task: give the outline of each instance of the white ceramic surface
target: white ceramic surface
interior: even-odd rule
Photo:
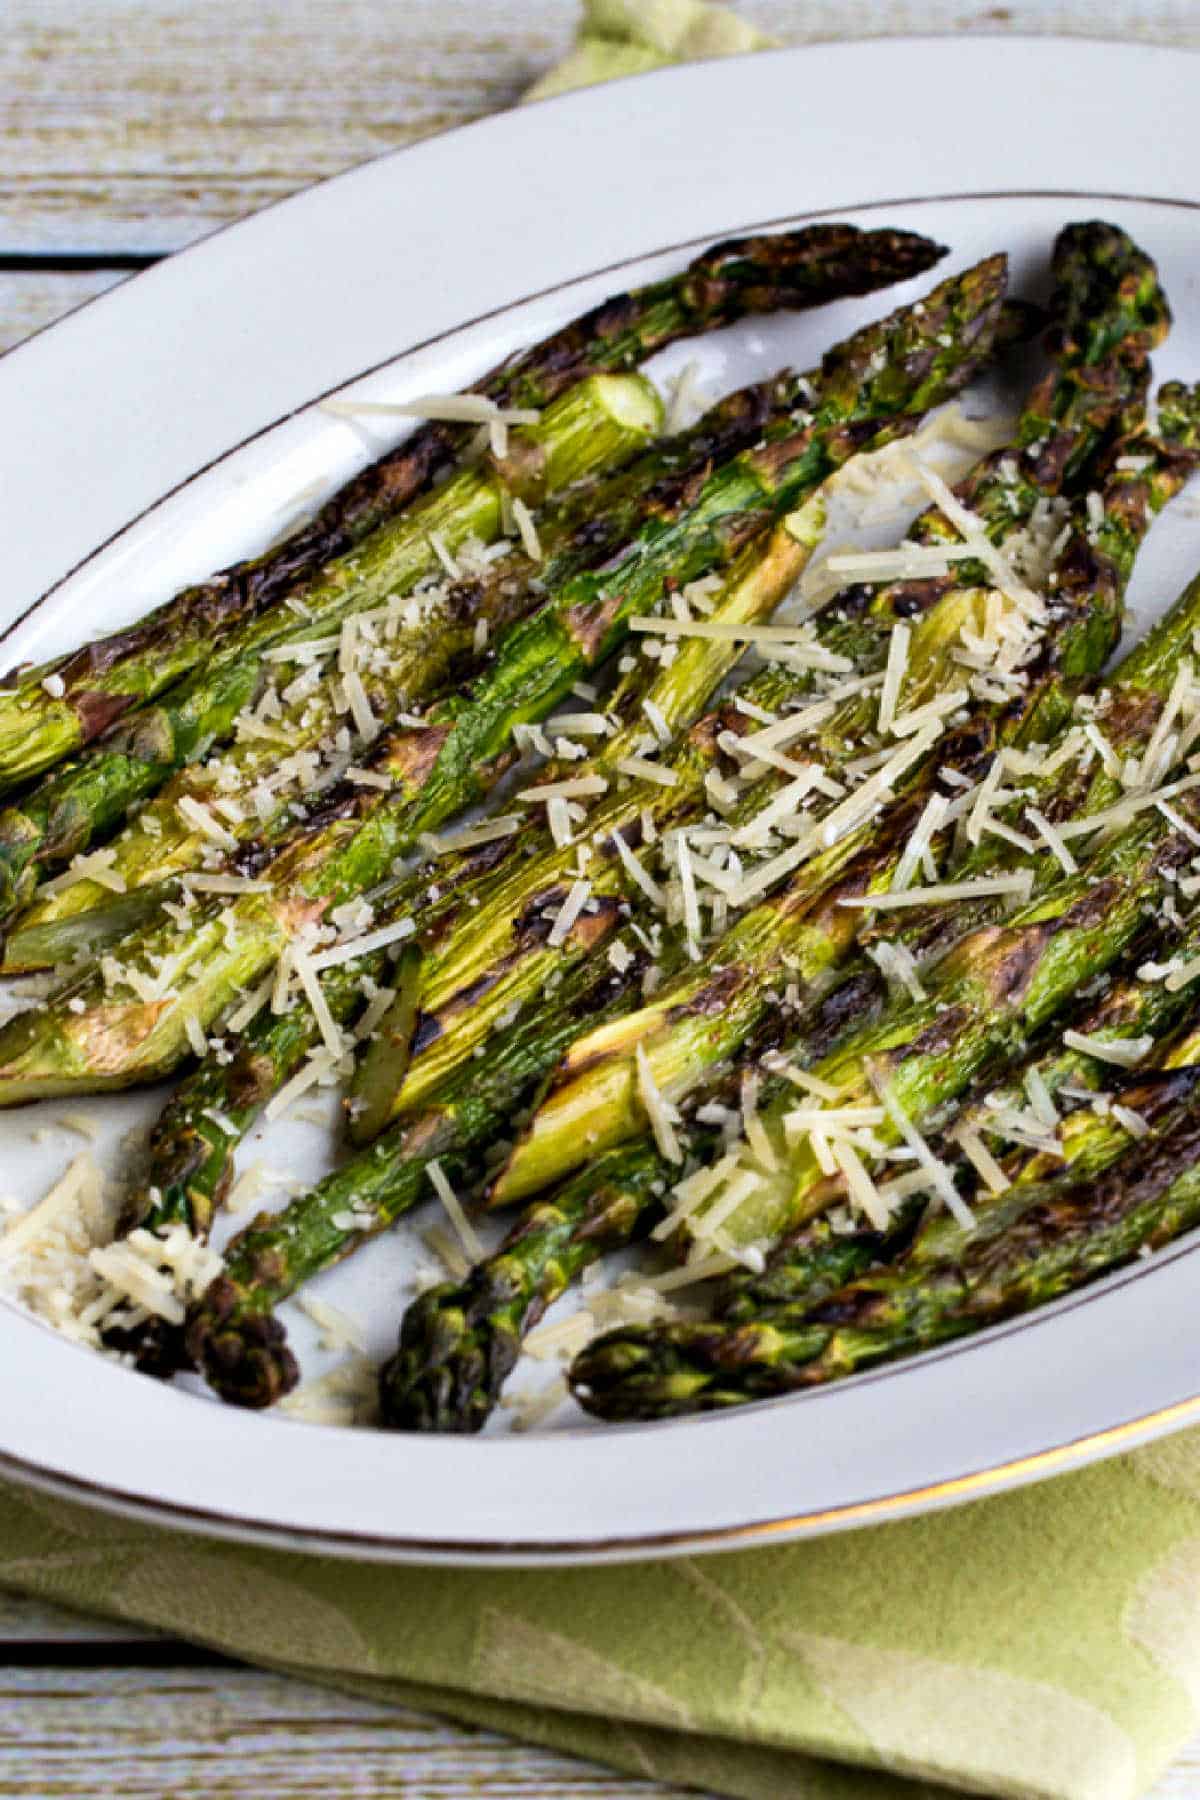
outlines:
[[[220,234],[85,309],[0,362],[0,403],[8,444],[0,501],[6,572],[7,660],[38,656],[134,616],[177,586],[276,536],[286,520],[385,446],[382,434],[310,409],[331,388],[379,399],[452,388],[610,291],[678,265],[690,247],[738,231],[828,214],[922,229],[953,247],[941,273],[998,247],[1011,252],[1017,289],[1040,287],[1053,234],[1066,219],[1102,215],[1126,225],[1159,260],[1178,319],[1158,373],[1200,375],[1199,210],[1192,198],[1200,141],[1191,95],[1197,63],[1185,53],[1061,41],[875,42],[681,69],[544,104],[450,134],[343,176]],[[566,1561],[724,1546],[828,1529],[943,1504],[1062,1468],[1200,1417],[1192,1296],[1200,1266],[1189,1240],[1048,1311],[934,1355],[795,1400],[650,1428],[598,1429],[566,1409],[544,1431],[467,1440],[392,1437],[239,1414],[195,1393],[156,1385],[65,1343],[9,1306],[0,1306],[0,1364],[10,1371],[0,1411],[0,1470],[83,1497],[201,1529],[393,1559]],[[653,367],[664,374],[694,356],[709,389],[728,388],[787,361],[805,367],[831,339],[919,290],[911,288],[680,347]],[[367,1320],[373,1351],[390,1348],[416,1241],[405,1228],[321,1281],[320,1294]],[[0,1187],[28,1199],[44,1190],[79,1146],[50,1106],[0,1119]],[[1151,618],[1200,562],[1200,526],[1186,497],[1154,530],[1131,595],[1139,618]],[[272,1130],[266,1160],[317,1174],[328,1164],[329,1132],[290,1122]],[[102,1158],[115,1165],[120,1136],[162,1096],[97,1103]],[[294,1309],[288,1319],[311,1373],[326,1366]]]

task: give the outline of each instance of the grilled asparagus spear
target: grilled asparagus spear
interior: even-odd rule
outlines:
[[[417,1047],[428,1047],[418,1083],[381,1092],[382,1073],[369,1053],[361,1062],[351,1098],[351,1132],[356,1142],[369,1142],[390,1114],[416,1110],[514,1004],[563,959],[563,950],[545,946],[546,924],[566,898],[562,851],[541,838],[532,853],[512,857],[505,848],[525,842],[509,839],[438,869],[439,902],[423,911],[431,942],[425,958],[425,1009],[417,1025]],[[242,1065],[252,1060],[258,1105],[291,1075],[318,1037],[311,1013],[288,1014],[286,1025],[264,1018],[252,1026],[231,1063],[206,1065],[185,1082],[167,1109],[171,1128],[156,1136],[148,1182],[166,1197],[185,1183],[196,1198],[228,1180],[236,1139],[223,1130],[218,1155],[211,1115],[249,1124]],[[604,800],[591,821],[599,854],[617,863],[611,832],[621,829],[633,843],[650,813],[662,825],[683,811],[686,797],[702,795],[704,774],[720,762],[722,735],[750,730],[753,707],[773,710],[808,691],[813,677],[806,670],[771,666],[695,732],[668,762],[676,783],[672,789],[636,782]],[[881,659],[896,616],[912,618],[946,592],[948,578],[894,584],[875,594],[862,587],[816,623],[820,643],[835,656],[867,668]],[[697,687],[705,691],[723,672],[729,653],[721,641],[693,640],[642,694],[673,724],[694,710]],[[781,562],[792,576],[806,552],[789,530],[778,530],[762,556],[753,547],[744,554],[711,617],[746,618],[761,581],[776,582]],[[1011,517],[1013,491],[982,479],[967,484],[986,512]],[[388,1018],[380,1023],[383,1060],[402,1069],[412,1042],[408,992],[398,998],[405,1055],[395,1064]],[[631,702],[643,684],[626,679],[611,709],[619,717],[639,717]],[[613,765],[631,746],[626,730],[587,769]],[[949,529],[935,510],[920,523],[923,536],[932,541]],[[484,902],[479,911],[466,911],[463,901],[473,886]],[[531,922],[513,941],[513,918]],[[210,1146],[198,1167],[195,1152],[200,1141]],[[480,886],[476,879],[480,863],[489,873]],[[466,1010],[458,994],[470,990]]]
[[[861,898],[887,887],[927,800],[947,767],[964,765],[951,740],[938,746],[938,766],[911,797],[885,812],[882,825],[869,816],[853,819],[838,841],[827,848],[830,825],[816,822],[798,846],[766,866],[788,876],[780,892],[745,911],[703,962],[665,985],[649,1005],[598,1040],[585,1038],[566,1056],[560,1078],[515,1149],[493,1192],[496,1204],[527,1196],[597,1152],[645,1129],[643,1064],[655,1086],[677,1102],[738,1048],[768,1014],[783,957],[790,977],[815,993],[853,948],[859,928]],[[1020,698],[988,702],[964,736],[967,756],[980,760],[979,724],[991,714],[999,743],[1036,739],[1046,718],[1055,718],[1088,669],[1095,673],[1119,631],[1121,598],[1139,542],[1154,511],[1179,488],[1195,457],[1196,427],[1188,416],[1185,442],[1112,471],[1102,500],[1105,528],[1074,535],[1060,561],[1055,596],[1060,618],[1051,643],[1026,670]]]
[[[1132,422],[1145,383],[1145,354],[1164,328],[1165,312],[1151,266],[1131,242],[1107,226],[1070,227],[1057,244],[1052,366],[1028,401],[1017,429],[1016,447],[1023,450],[1028,473],[1014,482],[1006,454],[986,458],[958,494],[998,539],[1015,532],[1064,479],[1078,476],[1106,424]],[[527,942],[519,949],[512,943],[511,920],[524,920],[537,897],[566,896],[562,854],[552,852],[541,862],[505,872],[463,930],[439,936],[424,977],[426,1011],[405,1088],[396,1096],[395,1114],[421,1105],[454,1062],[476,1042],[498,981],[512,995],[535,977],[550,951]],[[660,832],[684,824],[700,802],[703,765],[692,742],[669,760],[670,790],[627,791],[615,805],[610,795],[589,822],[593,846],[587,876],[605,891],[629,877],[615,855],[611,831],[640,834],[639,803]],[[968,567],[952,576],[899,583],[873,601],[869,617],[876,626],[927,611],[955,580],[970,580],[979,574]],[[924,546],[954,539],[953,528],[935,506],[914,527],[912,536]],[[1109,642],[1104,612],[1097,607],[1097,643],[1076,646],[1079,668],[1095,667]],[[853,744],[868,719],[855,708],[843,709],[827,730]],[[762,609],[740,597],[735,586],[717,607],[715,619],[742,618]],[[924,692],[914,678],[922,646],[918,635],[910,662],[914,705],[935,690],[933,657]],[[635,747],[620,739],[594,762],[604,775]],[[834,652],[848,648],[826,617],[819,641]],[[670,724],[675,722],[670,696],[654,690],[647,697]],[[713,647],[684,638],[683,658]],[[860,613],[868,591],[860,588],[845,598]],[[863,667],[865,647],[857,636],[852,660]],[[751,575],[749,594],[761,593],[762,577]],[[364,1085],[375,1075],[369,1067],[361,1072]]]
[[[495,1253],[476,1265],[462,1282],[440,1284],[419,1296],[404,1313],[398,1350],[379,1372],[382,1422],[393,1429],[473,1432],[484,1426],[520,1353],[522,1339],[550,1306],[598,1258],[633,1241],[652,1225],[664,1183],[660,1159],[650,1146],[641,1143],[611,1152],[561,1191],[526,1208]]]
[[[319,569],[348,552],[410,504],[454,458],[471,429],[431,422],[347,484],[311,520],[282,544],[183,592],[135,624],[78,652],[9,675],[0,705],[0,786],[10,787],[59,761],[106,729],[115,720],[209,658],[214,638],[253,624],[285,597],[294,596]],[[506,409],[545,408],[588,374],[628,371],[673,341],[713,330],[750,314],[814,306],[845,295],[865,293],[927,270],[944,252],[924,237],[888,229],[865,233],[850,225],[825,224],[775,236],[731,240],[704,251],[680,275],[612,298],[483,377],[474,390]]]
[[[334,651],[346,616],[373,616],[375,628],[404,623],[398,603],[422,578],[443,573],[437,546],[450,555],[469,539],[492,540],[501,532],[504,493],[519,471],[533,472],[539,491],[554,495],[591,472],[622,463],[644,446],[662,421],[655,391],[639,376],[596,376],[570,390],[531,427],[513,436],[505,463],[463,472],[361,544],[351,557],[330,565],[306,585],[303,614],[284,607],[253,620],[186,679],[168,688],[156,702],[117,722],[95,743],[0,813],[0,923],[6,922],[29,898],[44,872],[108,834],[136,803],[156,792],[174,771],[203,757],[260,700],[273,670],[303,671],[322,644]],[[444,685],[464,637],[460,596],[445,586],[430,594],[419,634],[405,634],[373,685],[389,716],[401,694],[415,699]],[[278,722],[297,739],[293,753],[327,734],[338,723],[332,703],[316,710],[302,680],[291,717]],[[129,855],[114,871],[127,887],[139,883],[141,863],[160,854],[147,825],[134,833]],[[516,617],[529,608],[497,585],[488,591],[497,620],[512,606]],[[171,797],[176,804],[205,793],[203,778],[194,776]],[[648,480],[657,469],[652,452]],[[274,761],[282,759],[277,735]]]
[[[737,1324],[677,1324],[647,1332],[617,1330],[593,1341],[574,1362],[570,1378],[573,1391],[587,1410],[607,1419],[653,1418],[717,1408],[813,1386],[966,1334],[1043,1304],[1165,1243],[1200,1221],[1200,1070],[1194,1066],[1143,1081],[1139,1092],[1143,1110],[1156,1117],[1154,1129],[1099,1173],[1070,1171],[1056,1179],[1015,1187],[968,1233],[947,1219],[896,1265],[864,1277],[811,1304],[777,1306]]]
[[[269,967],[295,932],[375,885],[416,838],[480,794],[504,767],[513,724],[543,718],[581,675],[620,644],[632,617],[658,603],[665,579],[687,581],[732,560],[741,546],[826,473],[829,439],[842,433],[835,371],[827,371],[826,418],[769,425],[760,446],[704,475],[683,468],[654,490],[645,523],[606,570],[574,576],[553,593],[542,611],[507,636],[491,672],[468,697],[431,710],[425,729],[390,735],[373,754],[374,772],[391,779],[389,793],[355,784],[333,790],[313,817],[270,856],[242,858],[242,866],[264,876],[268,892],[242,895],[229,910],[208,909],[192,929],[160,928],[120,945],[107,970],[115,992],[108,996],[103,976],[86,978],[48,1006],[36,1027],[27,1014],[0,1038],[0,1104],[57,1093],[128,1085],[175,1067],[187,1047],[186,1017],[206,1028],[237,991]],[[988,335],[999,307],[1004,279],[1003,259],[991,259],[926,301],[924,316],[906,315],[898,335],[918,367],[915,389],[908,384],[905,355],[879,369],[864,406],[857,370],[853,383],[854,405],[893,413],[896,393],[919,404],[954,387]],[[145,982],[158,980],[170,968],[171,1001]],[[930,315],[943,324],[933,345],[927,336]]]
[[[586,1016],[593,1017],[619,1002],[627,983],[636,980],[642,965],[634,953],[624,973],[619,975],[597,957],[579,963],[556,990],[553,1007],[536,1003],[495,1036],[487,1062],[469,1064],[451,1089],[419,1119],[392,1127],[365,1153],[292,1202],[277,1216],[261,1214],[227,1248],[225,1269],[191,1311],[186,1332],[187,1351],[222,1398],[247,1407],[269,1406],[296,1383],[296,1366],[273,1308],[306,1281],[385,1229],[431,1194],[430,1166],[434,1163],[453,1185],[476,1179],[482,1154],[505,1127]],[[585,937],[589,929],[586,916],[577,929]]]

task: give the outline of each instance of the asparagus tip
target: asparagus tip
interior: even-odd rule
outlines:
[[[151,1318],[134,1327],[110,1328],[103,1332],[104,1345],[108,1350],[130,1357],[138,1371],[158,1380],[171,1380],[176,1375],[191,1369],[193,1364],[185,1344],[182,1329],[160,1318]]]
[[[503,1383],[515,1364],[519,1346],[511,1334],[491,1329],[487,1321],[471,1323],[462,1302],[468,1298],[466,1290],[445,1283],[421,1295],[405,1313],[398,1350],[379,1372],[380,1417],[385,1428],[413,1432],[472,1433],[482,1429],[496,1404]]]
[[[217,1277],[192,1313],[185,1328],[185,1349],[212,1388],[225,1402],[252,1409],[266,1409],[294,1389],[299,1379],[299,1366],[287,1344],[285,1328],[272,1314],[246,1308],[241,1289],[227,1277]]]

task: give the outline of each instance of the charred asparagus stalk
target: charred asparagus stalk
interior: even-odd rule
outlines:
[[[653,1224],[663,1181],[659,1157],[645,1144],[624,1147],[600,1159],[583,1177],[567,1184],[560,1192],[527,1208],[494,1254],[475,1266],[461,1283],[445,1283],[426,1291],[405,1311],[397,1353],[380,1370],[382,1423],[392,1429],[473,1432],[485,1425],[519,1356],[522,1341],[552,1303],[599,1258],[634,1241]]]
[[[959,497],[998,539],[1017,531],[1062,480],[1079,475],[1105,426],[1134,420],[1145,380],[1145,354],[1164,328],[1165,309],[1149,263],[1128,239],[1104,226],[1070,227],[1056,247],[1054,365],[1029,399],[1018,427],[1016,446],[1024,449],[1028,473],[1013,481],[1005,453],[987,458],[959,490]],[[510,994],[534,978],[551,952],[526,941],[521,951],[511,942],[511,919],[526,919],[538,897],[567,897],[561,853],[551,852],[543,860],[503,874],[466,930],[439,937],[424,978],[426,1012],[406,1086],[395,1100],[396,1115],[420,1104],[483,1030],[497,982]],[[670,790],[627,790],[621,805],[608,797],[592,818],[589,879],[606,890],[628,878],[617,859],[611,831],[639,835],[647,811],[657,831],[679,827],[701,805],[706,758],[696,756],[696,737],[669,761]],[[845,612],[865,612],[875,627],[915,617],[933,606],[955,582],[979,578],[970,566],[952,575],[897,583],[867,606],[869,589],[857,588],[817,623],[819,642],[838,653],[851,646],[830,620]],[[955,540],[953,527],[935,506],[916,523],[911,536],[924,547]],[[749,605],[733,583],[713,617],[722,621],[763,613],[752,597],[763,581],[752,573]],[[860,708],[842,708],[826,734],[853,744],[869,721]],[[936,659],[930,654],[925,689],[914,678],[924,649],[919,633],[910,660],[910,705],[936,692]],[[1097,666],[1110,642],[1108,623],[1097,607],[1097,643],[1076,647],[1079,667]],[[647,696],[660,716],[674,725],[673,698],[662,682]],[[620,739],[595,761],[599,773],[618,766],[633,746]],[[711,653],[713,646],[685,639],[679,663]],[[868,646],[856,632],[851,661],[866,668]]]
[[[758,1029],[770,1006],[782,956],[792,978],[812,995],[846,957],[857,939],[863,897],[886,888],[942,771],[993,750],[994,741],[979,741],[978,724],[992,715],[998,743],[1028,740],[1081,684],[1084,670],[1097,671],[1119,631],[1120,603],[1138,545],[1152,514],[1181,484],[1196,455],[1190,444],[1182,455],[1177,445],[1114,471],[1104,487],[1105,532],[1076,533],[1063,554],[1054,591],[1060,619],[1051,643],[1028,668],[1020,698],[986,703],[958,749],[940,744],[937,769],[911,797],[885,812],[882,825],[869,816],[857,821],[828,849],[829,824],[816,822],[797,846],[774,860],[787,885],[742,915],[703,962],[665,986],[651,1003],[601,1040],[584,1039],[567,1055],[559,1079],[515,1149],[493,1192],[496,1204],[524,1197],[562,1176],[589,1156],[645,1129],[646,1070],[653,1086],[678,1103]]]
[[[311,520],[282,544],[183,592],[133,625],[76,653],[10,675],[5,685],[12,690],[0,704],[0,786],[26,780],[91,740],[120,717],[208,659],[214,637],[251,624],[302,587],[315,572],[348,552],[410,504],[460,451],[471,428],[431,422],[348,483]],[[673,341],[713,330],[750,314],[815,306],[841,296],[865,293],[924,271],[944,252],[915,234],[831,224],[773,236],[731,240],[704,251],[679,276],[615,297],[485,375],[474,390],[505,409],[545,408],[589,374],[628,371]]]
[[[487,1062],[469,1064],[452,1090],[418,1120],[392,1127],[365,1153],[292,1202],[278,1215],[260,1214],[227,1247],[225,1269],[193,1309],[185,1332],[188,1353],[223,1399],[252,1408],[270,1405],[295,1384],[298,1371],[273,1308],[301,1285],[385,1229],[431,1194],[430,1166],[434,1164],[453,1185],[474,1181],[482,1152],[501,1133],[586,1015],[592,1017],[619,1002],[626,982],[637,979],[641,965],[635,956],[622,976],[594,958],[577,965],[555,994],[553,1007],[536,1004],[495,1037]]]
[[[505,463],[461,473],[307,584],[301,615],[286,607],[250,621],[187,679],[167,689],[156,704],[138,710],[0,814],[0,923],[6,922],[30,897],[43,873],[112,831],[133,805],[157,791],[174,771],[205,756],[259,701],[274,670],[304,671],[323,645],[332,654],[345,618],[367,616],[372,629],[401,627],[405,618],[397,603],[424,577],[443,574],[437,546],[450,555],[471,538],[487,543],[501,532],[504,494],[524,470],[524,492],[532,476],[540,492],[555,495],[588,473],[624,462],[647,442],[661,422],[661,407],[648,382],[633,376],[595,376],[557,400],[534,425],[513,436]],[[479,617],[490,618],[478,595],[474,617],[462,618],[463,600],[452,586],[430,592],[420,633],[404,636],[372,685],[388,716],[402,697],[418,699],[444,685]],[[290,718],[279,718],[273,750],[276,763],[289,734],[298,739],[292,754],[331,734],[339,722],[332,700],[316,707],[302,679]],[[127,887],[139,885],[147,860],[152,880],[164,849],[151,831],[164,818],[160,811],[133,833],[114,875]],[[528,587],[512,596],[498,583],[486,591],[496,623],[510,610],[518,619],[536,597]],[[177,805],[212,793],[195,773],[172,794],[165,818],[178,831]],[[646,479],[653,480],[657,464],[652,453]],[[237,842],[225,824],[223,841]]]
[[[769,425],[761,447],[738,455],[707,475],[683,467],[654,492],[646,522],[606,571],[574,576],[554,592],[541,612],[508,635],[488,677],[465,700],[432,709],[425,730],[401,732],[385,740],[373,757],[374,773],[390,777],[392,792],[355,785],[332,790],[321,810],[258,868],[254,857],[242,859],[269,891],[243,895],[228,911],[207,910],[193,929],[159,928],[121,946],[108,970],[115,992],[109,997],[101,977],[89,977],[48,1005],[36,1028],[27,1014],[1,1047],[0,1105],[48,1094],[128,1085],[176,1066],[187,1046],[186,1017],[206,1028],[238,989],[261,976],[295,933],[376,884],[417,837],[478,796],[504,767],[512,725],[545,717],[579,677],[619,645],[633,617],[659,603],[666,578],[685,582],[731,561],[743,544],[827,471],[828,442],[844,430],[833,380],[825,399],[834,420]],[[920,343],[915,393],[903,373],[905,359],[886,364],[871,385],[869,403],[891,416],[898,385],[908,401],[953,389],[987,338],[999,306],[1004,276],[1002,259],[991,259],[927,302],[925,317],[906,316],[900,344]],[[171,968],[172,1001],[146,987]],[[931,312],[944,326],[932,345],[925,324]],[[861,380],[855,377],[854,399],[861,406]]]
[[[1009,1187],[1000,1187],[998,1173],[1009,1186],[1056,1178],[1068,1169],[1092,1174],[1105,1167],[1132,1142],[1130,1124],[1147,1119],[1138,1106],[1159,1104],[1165,1089],[1152,1077],[1146,1089],[1146,1070],[1186,1067],[1200,1059],[1200,1037],[1185,1024],[1200,990],[1200,929],[1189,925],[1178,939],[1160,929],[1139,943],[1126,973],[1070,1020],[1082,1048],[1067,1047],[1060,1038],[1034,1056],[1007,1087],[968,1108],[938,1150],[944,1159],[961,1158],[973,1132],[990,1143],[992,1187],[981,1185],[979,1169],[966,1162],[957,1170],[957,1186],[969,1193],[976,1216],[1001,1202]],[[756,1318],[765,1307],[811,1303],[880,1264],[893,1262],[907,1250],[926,1213],[931,1188],[926,1184],[890,1203],[888,1221],[882,1230],[860,1223],[851,1228],[825,1214],[811,1219],[773,1248],[761,1274],[740,1278],[715,1302],[715,1315],[739,1324]],[[1027,1106],[1031,1073],[1047,1094],[1067,1109],[1055,1133],[1054,1149],[1016,1144],[996,1127],[1003,1106],[1020,1115]],[[1158,966],[1147,959],[1169,952],[1168,979],[1150,979]],[[1124,1050],[1138,1051],[1136,1072],[1110,1059]],[[1105,1096],[1099,1113],[1074,1097],[1088,1093]]]
[[[812,1305],[780,1306],[738,1324],[673,1325],[650,1332],[617,1331],[593,1341],[573,1363],[572,1390],[587,1409],[607,1419],[651,1418],[712,1409],[813,1386],[966,1334],[1046,1303],[1127,1262],[1144,1249],[1157,1249],[1200,1221],[1200,1070],[1192,1067],[1157,1078],[1159,1123],[1099,1174],[1070,1172],[1054,1180],[1015,1187],[969,1234],[949,1220],[923,1237],[921,1253],[845,1286]]]

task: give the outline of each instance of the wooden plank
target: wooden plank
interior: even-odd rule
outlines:
[[[219,9],[171,0],[8,0],[0,50],[0,251],[49,248],[170,249],[309,183],[396,146],[508,105],[566,48],[576,12],[565,0],[474,0],[469,13],[438,0],[379,7],[370,0],[222,0]],[[1040,0],[905,0],[743,0],[742,12],[787,42],[870,36],[882,32],[1063,30],[1200,44],[1200,13],[1169,0],[1119,0],[1102,8]]]
[[[105,1754],[122,1769],[159,1771],[168,1750],[162,1734],[171,1726],[173,1756],[182,1756],[183,1786],[169,1792],[191,1793],[189,1757],[213,1779],[202,1739],[213,1731],[214,1709],[222,1721],[255,1719],[273,1746],[245,1792],[259,1800],[303,1794],[285,1741],[299,1712],[305,1721],[305,1752],[332,1783],[327,1792],[344,1792],[345,1768],[355,1767],[358,1793],[371,1800],[401,1792],[450,1800],[568,1794],[595,1800],[671,1800],[674,1789],[603,1775],[590,1766],[387,1705],[340,1698],[246,1668],[187,1669],[188,1645],[171,1646],[180,1666],[167,1670],[130,1670],[117,1662],[169,1643],[157,1634],[89,1618],[39,1601],[0,1593],[0,1793],[52,1792],[77,1714],[89,1697],[122,1698],[122,1743],[105,1743]],[[1194,1800],[1200,1789],[1199,1735],[1146,1800]],[[51,1741],[44,1760],[40,1747],[31,1767],[46,1787],[12,1788],[9,1764],[33,1730]],[[197,1733],[194,1716],[181,1751],[176,1738],[183,1696],[204,1695],[205,1732]],[[53,1667],[49,1654],[57,1643],[66,1659],[90,1649],[97,1660],[86,1670]],[[223,1792],[236,1796],[244,1765],[235,1746],[231,1763],[222,1762]],[[83,1721],[89,1744],[94,1738],[94,1714]],[[26,1722],[17,1723],[18,1695],[27,1708]],[[155,1789],[122,1788],[133,1797]],[[26,1663],[32,1650],[39,1666]]]
[[[174,0],[13,0],[0,41],[0,249],[93,248],[172,249],[211,228],[381,152],[509,104],[566,47],[573,9],[550,0],[481,0],[467,24],[457,9],[430,3],[391,7],[321,0],[222,0],[218,30],[208,6],[181,6]]]
[[[252,1671],[9,1670],[0,1670],[0,1792],[9,1800],[55,1800],[59,1796],[118,1794],[125,1800],[152,1800],[252,1796],[254,1800],[305,1800],[353,1794],[367,1800],[419,1795],[424,1800],[478,1800],[484,1795],[514,1800],[685,1800],[682,1790],[619,1776],[568,1757],[511,1743],[493,1734],[448,1727],[415,1713],[339,1696],[289,1679]]]

